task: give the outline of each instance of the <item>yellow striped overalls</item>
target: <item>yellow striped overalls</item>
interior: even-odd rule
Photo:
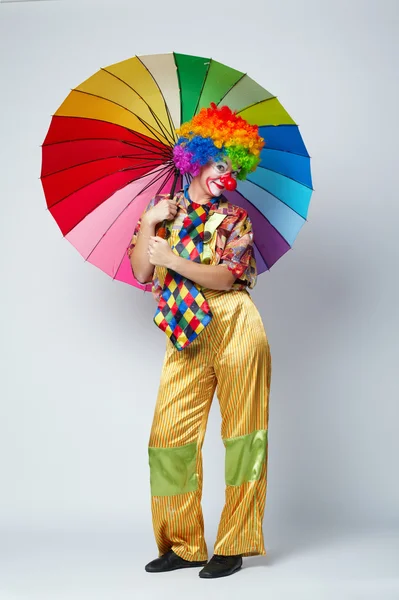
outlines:
[[[222,421],[221,434],[225,448],[225,501],[214,547],[214,554],[248,556],[266,553],[263,536],[262,523],[265,507],[267,478],[269,397],[271,378],[271,352],[261,317],[247,289],[224,291],[202,288],[213,314],[211,322],[191,344],[182,351],[178,351],[167,336],[165,354],[148,448],[150,472],[152,518],[155,537],[160,557],[170,549],[186,560],[200,561],[208,558],[201,505],[202,487],[202,448],[209,411],[215,391],[220,405]],[[213,234],[204,247],[202,262],[215,265],[215,248],[216,228],[224,216],[215,214],[204,225]],[[177,241],[179,224],[171,224],[169,242],[172,246]],[[157,273],[162,286],[166,273],[166,268],[157,266]]]

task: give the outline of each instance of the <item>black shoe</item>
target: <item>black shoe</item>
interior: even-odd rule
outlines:
[[[148,572],[163,572],[170,571],[182,568],[197,567],[202,566],[207,564],[207,561],[192,561],[186,560],[177,555],[173,550],[169,550],[169,551],[160,557],[156,558],[145,566],[145,570]]]
[[[224,555],[213,555],[209,562],[207,564],[199,573],[199,577],[204,578],[214,578],[226,576],[230,575],[234,573],[239,570],[242,566],[242,556],[240,555],[222,556]]]

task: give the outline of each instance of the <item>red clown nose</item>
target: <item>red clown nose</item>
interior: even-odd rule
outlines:
[[[228,174],[221,176],[220,179],[227,191],[233,191],[235,190],[237,186],[237,182],[236,181],[230,174]]]

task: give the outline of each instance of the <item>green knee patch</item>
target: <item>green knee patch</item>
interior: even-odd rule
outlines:
[[[198,476],[196,472],[197,446],[196,442],[194,442],[183,446],[168,448],[148,447],[149,456],[151,496],[167,496],[184,493],[196,490],[198,486]]]
[[[236,486],[240,485],[245,482],[255,481],[259,479],[263,463],[266,455],[267,443],[267,430],[257,430],[249,434],[233,438],[227,438],[223,440],[226,449],[225,464],[225,481],[227,485]]]

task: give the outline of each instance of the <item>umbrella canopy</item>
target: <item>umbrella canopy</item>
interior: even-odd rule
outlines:
[[[48,208],[63,234],[85,259],[115,279],[148,291],[152,285],[139,283],[134,277],[126,251],[138,220],[149,201],[156,194],[170,192],[176,170],[172,158],[172,150],[177,138],[175,130],[212,102],[219,106],[227,105],[250,123],[259,125],[259,134],[266,140],[258,168],[243,181],[238,181],[236,190],[222,194],[228,201],[242,207],[248,212],[253,224],[255,257],[259,274],[269,270],[292,246],[299,231],[306,220],[312,191],[310,158],[296,124],[275,96],[258,84],[246,74],[209,58],[172,53],[157,55],[137,56],[101,69],[71,91],[53,116],[42,149],[41,179]],[[179,176],[176,183],[180,187],[190,180],[190,176]]]

